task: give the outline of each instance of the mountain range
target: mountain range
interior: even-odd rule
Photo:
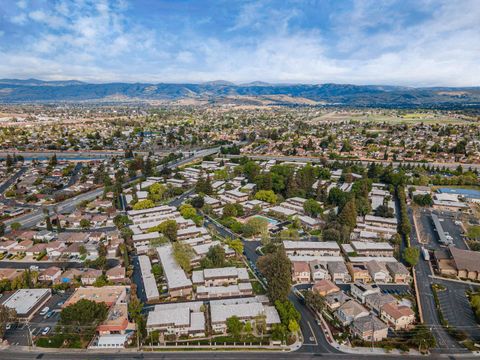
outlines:
[[[427,107],[450,108],[480,108],[480,87],[438,87],[420,88],[397,86],[336,84],[272,84],[258,81],[244,84],[237,84],[220,80],[197,84],[193,83],[88,83],[74,80],[62,81],[45,81],[34,79],[21,80],[17,79],[0,79],[0,103],[44,103],[67,102],[140,102],[160,101],[165,102],[218,103],[296,105],[294,104],[350,106],[385,107]]]

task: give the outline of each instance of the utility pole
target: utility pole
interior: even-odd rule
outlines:
[[[371,343],[372,353],[374,349],[374,337],[375,329],[374,318],[372,314],[371,316],[372,330]]]
[[[32,335],[29,322],[27,322],[26,325],[28,333],[28,341],[29,347],[34,347],[32,336]]]

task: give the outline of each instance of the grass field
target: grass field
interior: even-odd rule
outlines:
[[[411,112],[403,114],[394,112],[388,113],[384,113],[380,112],[376,113],[367,113],[353,112],[349,113],[345,112],[340,113],[330,112],[331,113],[324,114],[314,119],[314,122],[331,121],[339,122],[348,121],[371,122],[376,122],[380,123],[384,122],[394,124],[416,124],[420,123],[431,124],[465,124],[471,122],[466,120],[455,118],[443,114],[424,112]]]

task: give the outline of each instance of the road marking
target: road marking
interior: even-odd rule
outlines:
[[[318,343],[314,332],[310,322],[308,320],[307,323],[310,329],[312,336],[315,340],[315,345],[318,345]]]

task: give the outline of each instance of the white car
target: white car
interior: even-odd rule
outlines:
[[[45,307],[41,310],[40,315],[42,316],[46,315],[50,309],[48,308],[50,307]]]
[[[51,328],[49,327],[45,327],[42,332],[41,334],[44,336],[48,334]]]

